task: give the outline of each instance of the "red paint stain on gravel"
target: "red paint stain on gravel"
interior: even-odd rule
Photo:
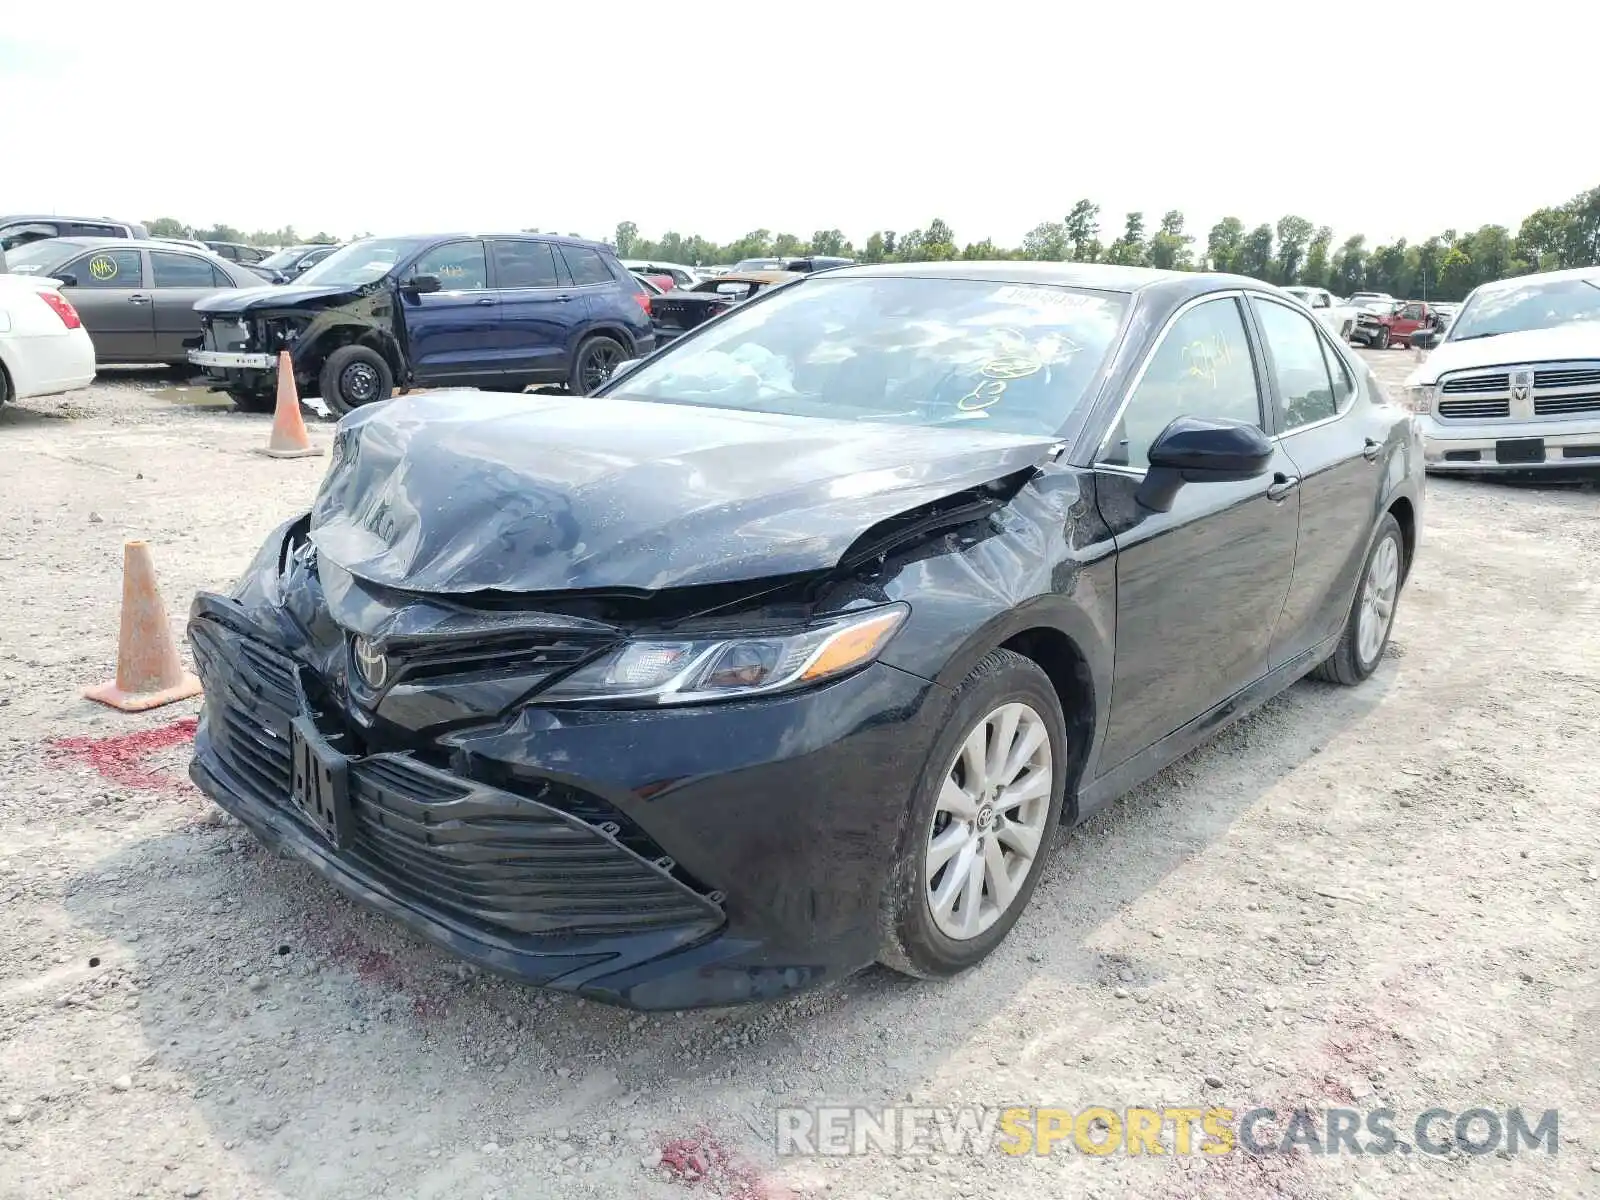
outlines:
[[[366,944],[351,931],[334,929],[331,920],[324,919],[305,924],[305,941],[309,947],[355,975],[364,984],[399,994],[409,999],[414,1016],[425,1021],[442,1017],[447,1009],[443,998],[422,983],[394,955]]]
[[[688,1135],[667,1141],[660,1148],[661,1166],[674,1182],[689,1188],[702,1188],[720,1200],[788,1200],[793,1195],[787,1188],[764,1181],[754,1168],[744,1163],[709,1129],[701,1128]]]
[[[197,718],[184,718],[163,726],[107,737],[76,737],[51,739],[46,744],[72,761],[91,767],[104,777],[121,786],[140,790],[164,790],[183,786],[186,781],[167,772],[151,769],[146,762],[152,755],[193,740],[197,727]]]

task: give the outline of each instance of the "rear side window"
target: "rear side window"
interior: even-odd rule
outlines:
[[[583,286],[614,283],[614,277],[598,251],[585,247],[563,246],[561,252],[576,286]]]
[[[185,255],[152,250],[151,257],[155,288],[209,288],[215,286],[215,271],[211,264],[200,259]]]
[[[30,242],[54,238],[60,235],[57,225],[45,223],[25,223],[7,226],[0,233],[0,250],[10,250]]]
[[[534,241],[496,241],[491,243],[497,277],[497,286],[502,289],[549,288],[559,286],[551,244]]]
[[[74,236],[111,237],[120,237],[125,236],[125,232],[122,228],[110,225],[75,222],[72,227]]]
[[[1285,432],[1334,416],[1338,410],[1322,340],[1315,327],[1305,316],[1283,305],[1258,300],[1255,307],[1278,386],[1281,428]]]
[[[75,277],[77,286],[84,288],[139,288],[143,286],[141,254],[138,250],[99,250],[76,260],[64,270]]]

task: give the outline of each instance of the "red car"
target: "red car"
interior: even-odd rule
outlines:
[[[1350,336],[1351,340],[1378,349],[1385,349],[1392,345],[1410,348],[1412,334],[1418,330],[1443,328],[1443,316],[1425,302],[1411,301],[1396,304],[1393,311],[1387,314],[1360,312]]]

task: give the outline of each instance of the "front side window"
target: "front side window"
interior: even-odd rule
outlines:
[[[98,250],[76,260],[65,268],[65,273],[75,276],[77,286],[84,288],[120,288],[135,289],[143,286],[141,254],[138,250]]]
[[[576,286],[588,286],[613,283],[615,279],[598,251],[585,247],[563,246],[561,252]]]
[[[436,247],[419,256],[411,271],[412,276],[434,276],[438,278],[443,291],[475,291],[487,289],[487,272],[484,245],[479,241],[449,243]]]
[[[1415,320],[1420,320],[1423,315],[1423,310],[1421,304],[1407,304],[1401,310],[1399,315],[1404,319]]]
[[[209,288],[215,286],[214,269],[210,263],[187,255],[151,250],[151,258],[155,288]]]
[[[711,325],[622,378],[613,394],[634,399],[846,420],[953,427],[1054,436],[1085,401],[1124,321],[1126,295],[1048,286],[931,278],[818,276],[735,308]]]
[[[1097,459],[1102,463],[1139,469],[1147,468],[1149,447],[1171,422],[1181,416],[1233,420],[1261,426],[1261,413],[1258,383],[1238,301],[1229,296],[1200,303],[1176,318],[1157,348],[1116,426],[1110,431]]]
[[[496,271],[497,287],[504,289],[553,288],[559,284],[552,248],[549,243],[535,241],[507,240],[491,242]]]
[[[1283,305],[1258,300],[1255,307],[1279,392],[1279,424],[1283,432],[1336,415],[1338,409],[1322,341],[1314,325],[1302,315]]]

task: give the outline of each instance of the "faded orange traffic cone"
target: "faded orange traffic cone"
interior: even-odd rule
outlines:
[[[125,543],[124,576],[116,676],[113,681],[85,690],[85,697],[124,711],[142,711],[200,694],[200,680],[183,669],[157,584],[148,543],[136,540]]]
[[[275,413],[268,444],[258,452],[276,458],[296,458],[321,455],[324,449],[312,444],[300,410],[300,404],[290,357],[288,351],[279,351]]]

